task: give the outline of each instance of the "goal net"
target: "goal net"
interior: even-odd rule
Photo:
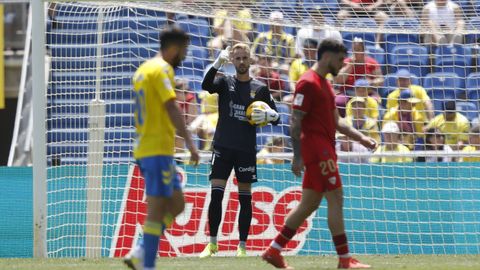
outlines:
[[[253,218],[247,248],[248,255],[256,255],[266,248],[281,228],[289,211],[298,204],[301,196],[301,179],[294,177],[290,170],[291,148],[289,140],[289,119],[293,92],[297,79],[316,61],[315,48],[322,38],[340,39],[350,51],[344,66],[337,77],[327,76],[337,93],[336,105],[349,123],[382,144],[375,154],[339,135],[337,147],[345,197],[345,221],[351,252],[362,254],[480,254],[480,187],[479,146],[478,116],[480,75],[477,71],[478,31],[480,20],[478,6],[469,5],[470,1],[449,1],[445,7],[430,5],[422,18],[423,1],[383,1],[385,5],[371,9],[367,4],[354,8],[340,5],[340,1],[218,1],[136,1],[124,2],[102,1],[46,1],[46,43],[32,46],[44,46],[49,60],[46,93],[46,130],[34,130],[34,134],[46,134],[47,160],[46,164],[47,208],[46,246],[48,257],[73,257],[124,256],[141,236],[146,210],[143,179],[131,154],[135,140],[131,76],[141,63],[157,54],[159,45],[159,32],[168,25],[175,25],[190,33],[191,41],[187,57],[176,71],[176,91],[178,103],[202,153],[201,166],[193,167],[187,163],[188,155],[181,138],[176,141],[179,174],[184,186],[186,209],[161,239],[159,256],[196,256],[209,240],[207,213],[210,191],[208,178],[211,141],[217,120],[216,96],[201,90],[201,82],[204,74],[222,48],[240,42],[251,45],[254,62],[250,75],[268,84],[281,116],[279,126],[269,125],[258,130],[258,182],[253,187]],[[326,220],[326,202],[318,211],[305,221],[287,248],[287,253],[303,255],[335,254]],[[221,255],[233,255],[238,244],[238,194],[232,174],[223,201],[223,215],[218,237]],[[235,68],[228,63],[220,73],[235,74]]]

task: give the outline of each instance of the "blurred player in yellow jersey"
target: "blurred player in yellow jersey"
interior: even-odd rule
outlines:
[[[191,162],[196,165],[199,159],[199,154],[185,125],[184,118],[176,102],[176,96],[174,90],[174,68],[179,65],[186,55],[190,37],[183,31],[176,28],[170,28],[163,31],[160,35],[160,51],[157,56],[143,63],[135,73],[132,80],[134,89],[135,103],[135,126],[137,135],[134,156],[138,163],[145,180],[145,190],[147,197],[147,216],[144,226],[144,234],[143,241],[128,254],[124,261],[131,269],[155,270],[155,260],[158,250],[159,239],[164,229],[172,223],[174,218],[184,210],[184,199],[179,180],[176,175],[174,159],[175,133],[184,138],[187,147],[191,154]]]

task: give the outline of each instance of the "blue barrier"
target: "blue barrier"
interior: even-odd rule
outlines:
[[[346,227],[352,252],[359,254],[480,254],[480,165],[473,163],[416,163],[407,165],[396,164],[392,166],[340,164],[345,191],[345,211]],[[50,191],[48,197],[48,247],[51,257],[79,257],[85,255],[85,229],[86,167],[50,167],[48,172],[49,182],[48,187]],[[0,214],[0,257],[31,257],[33,241],[32,198],[32,168],[0,168]],[[104,167],[103,189],[102,256],[111,256],[118,222],[122,216],[122,204],[129,168],[125,165],[110,165]],[[293,178],[289,170],[289,164],[281,165],[258,165],[258,176],[260,180],[254,187],[257,192],[273,191],[275,200],[288,190],[297,190],[302,180]],[[326,221],[325,201],[308,225],[304,241],[297,252],[304,255],[334,254]],[[208,194],[209,186],[207,178],[210,167],[203,165],[196,168],[183,166],[187,176],[186,193],[201,190]],[[274,235],[270,230],[261,240],[252,236],[252,241],[268,242]],[[284,216],[278,215],[272,219],[283,220]],[[275,222],[271,227],[278,226]]]

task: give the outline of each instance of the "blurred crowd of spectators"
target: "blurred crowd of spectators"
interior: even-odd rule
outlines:
[[[365,42],[361,37],[355,37],[351,43],[351,53],[337,77],[328,76],[337,93],[336,104],[348,123],[378,141],[379,146],[376,152],[394,152],[407,153],[414,150],[432,150],[446,152],[457,150],[468,152],[480,150],[478,119],[471,124],[467,118],[456,110],[456,100],[445,100],[442,104],[442,112],[435,115],[432,100],[421,85],[412,83],[412,74],[406,69],[398,69],[396,73],[398,87],[383,98],[377,91],[384,85],[384,72],[381,65],[372,57],[368,55]],[[253,63],[250,75],[262,81],[268,86],[277,102],[289,105],[296,83],[303,73],[311,67],[316,60],[316,48],[323,39],[332,38],[343,42],[341,33],[327,23],[321,9],[312,7],[302,27],[293,35],[287,32],[283,24],[285,19],[282,11],[274,11],[269,14],[270,27],[268,31],[255,33],[251,12],[240,4],[233,3],[230,10],[220,8],[216,11],[212,26],[214,35],[208,44],[210,56],[213,59],[218,51],[237,42],[242,42],[252,45]],[[370,17],[375,19],[380,28],[388,17],[421,17],[422,26],[427,28],[429,33],[423,37],[423,42],[440,44],[452,42],[462,43],[461,31],[464,27],[464,19],[459,5],[449,0],[433,0],[419,6],[420,1],[381,1],[341,0],[342,8],[336,17],[339,21],[354,17]],[[202,92],[200,96],[200,114],[194,119],[186,119],[202,140],[201,148],[209,149],[216,122],[216,97]],[[377,162],[448,161],[474,161],[480,158],[422,157],[418,158],[396,156],[377,158],[351,158],[347,156],[339,161],[350,162]],[[259,148],[260,154],[284,152],[288,145],[288,131],[283,134],[273,134],[269,140]],[[340,134],[337,138],[337,150],[341,152],[367,152],[366,148]],[[259,162],[268,164],[278,163],[283,160],[266,158]],[[181,102],[196,102],[193,97],[181,95]],[[196,114],[192,111],[187,111],[191,106],[182,105],[188,115]],[[234,73],[233,67],[225,67],[223,72]],[[378,47],[383,40],[380,33],[376,38]],[[179,83],[180,90],[184,87],[185,83]]]

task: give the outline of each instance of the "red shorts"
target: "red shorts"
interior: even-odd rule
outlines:
[[[311,146],[307,148],[302,148],[303,153],[302,154],[305,164],[305,171],[302,186],[303,189],[311,189],[322,193],[342,187],[341,179],[339,174],[335,150],[331,145],[319,144],[320,145]]]

